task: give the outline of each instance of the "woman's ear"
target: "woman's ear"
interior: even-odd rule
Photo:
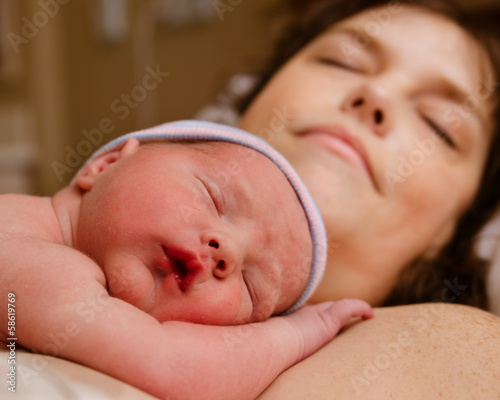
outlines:
[[[79,171],[75,179],[77,186],[86,191],[90,191],[100,174],[108,167],[113,164],[129,155],[134,153],[140,145],[140,142],[134,138],[130,138],[123,144],[121,148],[104,154],[92,160]]]

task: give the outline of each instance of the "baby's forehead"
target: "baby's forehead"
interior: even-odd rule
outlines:
[[[223,180],[214,183],[220,184],[222,190],[229,190],[230,182],[236,182],[260,190],[247,190],[243,187],[240,193],[243,197],[251,197],[247,200],[257,203],[272,203],[274,209],[279,208],[290,216],[297,217],[295,231],[298,231],[298,221],[304,222],[307,229],[307,219],[300,200],[293,186],[279,166],[271,159],[257,150],[241,144],[223,141],[211,140],[175,140],[157,141],[142,144],[142,146],[162,146],[170,151],[175,148],[182,149],[183,153],[187,149],[192,151],[196,160],[197,154],[222,162],[214,165],[218,176]],[[221,165],[224,169],[223,174],[219,169]],[[229,177],[242,178],[233,180]],[[309,230],[305,229],[306,234],[310,234]],[[204,167],[211,165],[203,163]],[[227,176],[226,180],[221,178]]]
[[[228,192],[236,188],[240,200],[245,199],[250,203],[260,204],[270,209],[276,209],[278,204],[284,202],[289,216],[307,220],[303,207],[294,186],[289,180],[287,176],[275,162],[267,156],[259,151],[241,144],[223,141],[211,140],[173,140],[164,141],[154,141],[141,144],[143,148],[165,149],[166,158],[178,149],[180,154],[188,157],[187,163],[191,161],[207,175],[215,178],[213,183],[219,185],[219,189]]]
[[[159,149],[163,148],[170,153],[177,148],[183,155],[187,151],[193,151],[193,160],[210,159],[222,162],[230,162],[233,164],[226,164],[227,170],[237,170],[244,169],[250,171],[258,166],[263,166],[278,171],[287,181],[290,186],[292,186],[279,166],[271,159],[260,151],[242,144],[220,140],[199,140],[174,139],[170,140],[154,140],[141,143],[141,149],[155,148]],[[206,157],[197,157],[196,154],[202,155]]]
[[[203,139],[187,139],[183,138],[179,139],[173,138],[168,140],[164,139],[157,139],[145,141],[141,142],[141,147],[160,146],[175,146],[193,148],[191,149],[206,152],[211,149],[214,149],[226,147],[240,147],[248,149],[250,151],[257,151],[251,148],[235,143],[221,140]]]

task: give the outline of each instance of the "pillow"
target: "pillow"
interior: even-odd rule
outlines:
[[[12,364],[7,364],[11,352],[0,349],[0,369],[3,379],[0,398],[13,399],[18,395],[17,399],[30,400],[48,399],[55,400],[113,400],[117,399],[124,400],[154,400],[154,397],[116,379],[102,373],[89,368],[66,360],[45,355],[34,354],[18,348],[15,351],[15,392],[11,392],[12,396],[8,396],[10,391],[6,388],[12,386],[4,382],[9,378],[7,374]]]
[[[498,215],[484,228],[479,237],[478,246],[478,252],[480,256],[491,261],[490,269],[487,281],[487,291],[490,304],[490,311],[500,317],[500,235],[500,215]]]

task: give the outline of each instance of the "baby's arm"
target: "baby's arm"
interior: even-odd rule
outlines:
[[[238,399],[253,398],[272,382],[279,373],[312,353],[332,338],[351,316],[371,317],[371,310],[364,302],[350,301],[307,307],[290,316],[274,318],[262,323],[229,327],[209,326],[178,322],[168,322],[161,324],[147,314],[116,298],[108,297],[102,272],[90,259],[74,250],[60,245],[35,239],[23,239],[5,243],[0,248],[2,274],[1,297],[6,300],[8,292],[16,292],[16,332],[19,344],[33,351],[55,355],[72,360],[108,374],[161,398],[211,398]],[[6,313],[2,313],[0,319],[3,334],[7,326]]]

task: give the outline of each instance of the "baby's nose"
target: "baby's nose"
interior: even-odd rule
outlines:
[[[241,262],[242,254],[242,250],[235,239],[225,234],[212,232],[207,234],[202,238],[202,242],[208,246],[208,255],[207,264],[214,277],[221,279],[224,279],[232,274]]]

